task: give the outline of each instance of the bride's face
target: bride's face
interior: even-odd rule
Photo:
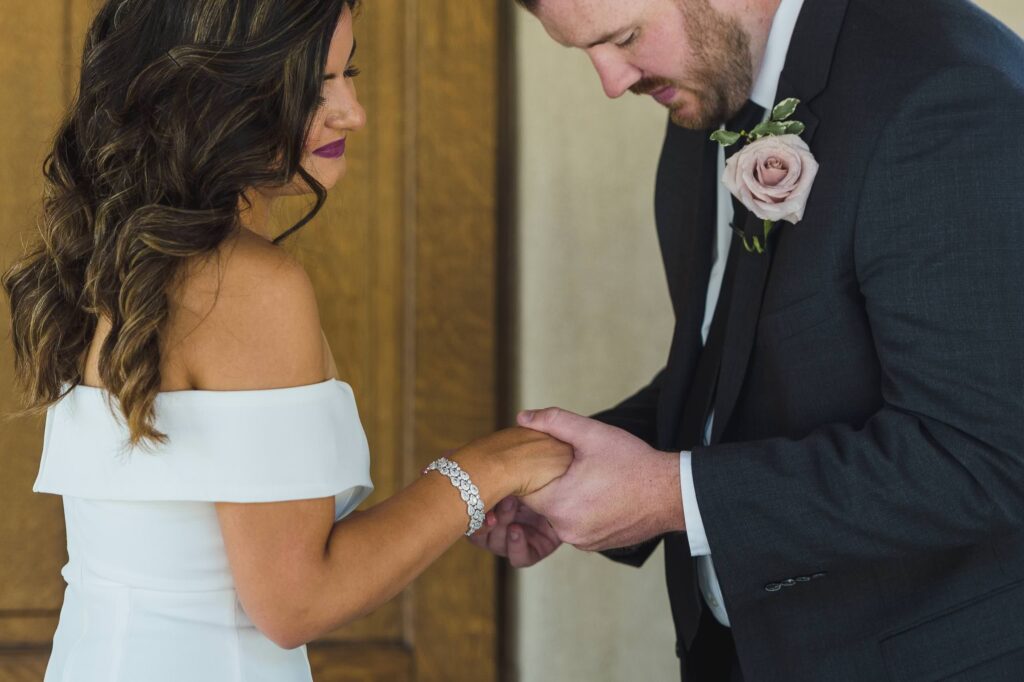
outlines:
[[[334,33],[329,48],[321,97],[322,103],[315,116],[305,147],[302,167],[329,191],[346,173],[345,146],[348,134],[364,127],[367,115],[358,101],[354,79],[358,72],[352,62],[356,46],[353,34],[353,17],[351,9],[346,5]],[[311,191],[298,175],[292,185],[273,194],[305,194]]]
[[[328,190],[344,176],[346,168],[345,143],[348,133],[362,129],[366,121],[366,115],[357,98],[354,78],[359,73],[352,63],[355,51],[352,10],[346,6],[333,36],[329,49],[322,95],[322,104],[318,111],[306,143],[303,167]]]

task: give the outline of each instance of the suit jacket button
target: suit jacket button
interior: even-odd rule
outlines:
[[[812,578],[809,576],[799,576],[795,578],[795,581],[801,583],[805,582],[809,582]]]
[[[827,576],[827,572],[818,572],[811,575],[811,579],[816,579],[821,578]]]
[[[782,581],[781,582],[782,586],[785,587],[791,587],[795,585],[796,583],[795,579],[790,578]]]
[[[777,592],[782,589],[782,585],[776,582],[774,583],[769,583],[764,586],[765,591],[770,592]]]

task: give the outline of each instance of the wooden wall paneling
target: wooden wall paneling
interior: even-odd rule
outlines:
[[[4,682],[40,682],[44,676],[48,656],[47,651],[39,652],[31,649],[21,650],[14,649],[4,652],[0,659],[0,679]]]
[[[58,570],[66,560],[61,504],[58,497],[34,495],[30,490],[38,469],[41,446],[41,418],[2,419],[19,408],[13,389],[12,350],[9,341],[9,312],[6,305],[0,307],[0,399],[0,612],[0,645],[8,651],[0,656],[0,680],[40,679],[63,596],[64,585]],[[32,232],[40,207],[42,186],[41,165],[52,141],[55,124],[66,105],[67,9],[64,2],[7,3],[0,15],[0,82],[5,87],[0,112],[0,146],[4,151],[0,166],[0,268],[6,268],[21,249],[25,235]]]
[[[413,661],[408,648],[401,644],[385,642],[331,643],[324,642],[310,645],[309,656],[315,682],[412,682],[416,679],[414,675]]]
[[[416,97],[416,203],[415,436],[416,456],[422,463],[495,428],[496,420],[496,141],[499,7],[497,2],[450,2],[443,0],[420,0],[415,3],[416,33],[415,87]],[[469,679],[496,680],[496,595],[494,559],[463,541],[441,558],[417,583],[415,621],[417,680],[442,681]]]
[[[333,190],[324,211],[285,246],[305,262],[318,292],[323,324],[343,379],[352,384],[373,451],[374,504],[412,480],[427,461],[496,427],[495,301],[497,38],[500,19],[498,5],[431,0],[380,0],[365,3],[355,26],[363,75],[357,82],[370,123],[349,145],[349,176]],[[405,592],[376,613],[308,647],[317,682],[396,680],[496,680],[495,562],[463,541]],[[101,0],[65,0],[13,6],[0,16],[0,80],[5,86],[0,135],[7,153],[0,167],[0,266],[9,263],[38,210],[41,182],[38,170],[57,123],[75,89],[84,34]],[[41,421],[0,422],[0,681],[41,678],[64,587],[58,569],[66,559],[59,499],[29,492],[38,466]],[[15,408],[11,387],[10,345],[0,347],[0,410]],[[309,203],[302,198],[288,202],[279,213],[283,227],[302,214]],[[4,306],[0,323],[8,324]]]
[[[405,153],[404,138],[406,92],[403,86],[405,37],[402,16],[404,2],[388,0],[364,4],[354,24],[358,49],[355,61],[364,74],[355,80],[360,100],[367,112],[367,128],[349,136],[347,176],[330,192],[328,202],[317,218],[286,242],[286,248],[296,254],[308,269],[317,292],[323,326],[343,380],[352,384],[371,448],[374,492],[366,504],[375,504],[402,488],[403,359],[407,327],[404,322],[404,239]],[[328,641],[353,641],[364,638],[404,641],[404,601],[408,595],[401,595],[371,615],[329,636]],[[309,200],[290,200],[286,211],[290,220],[300,217]]]
[[[65,39],[67,54],[65,62],[65,78],[66,96],[69,103],[77,88],[81,65],[81,59],[87,31],[94,17],[100,8],[104,4],[104,0],[62,0],[67,6],[66,32]]]

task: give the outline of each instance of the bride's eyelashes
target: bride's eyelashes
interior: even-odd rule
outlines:
[[[351,65],[344,70],[344,77],[347,79],[357,78],[361,73],[361,69],[355,65]],[[323,95],[318,97],[318,105],[321,106],[325,105],[327,100]]]

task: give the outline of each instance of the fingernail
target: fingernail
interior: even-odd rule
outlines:
[[[510,533],[510,536],[513,541],[518,541],[520,538],[520,533],[514,531]]]
[[[535,413],[533,410],[525,410],[520,413],[520,421],[526,423],[530,422],[533,418]]]

